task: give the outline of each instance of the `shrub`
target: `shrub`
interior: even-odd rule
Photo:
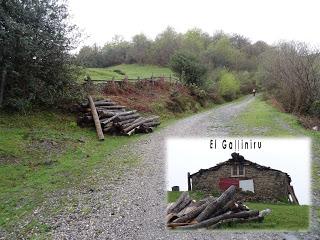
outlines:
[[[112,71],[116,73],[117,73],[121,75],[126,75],[126,73],[119,69],[116,69]]]
[[[189,111],[195,112],[199,110],[200,109],[200,105],[191,97],[183,94],[178,91],[173,91],[170,95],[170,101],[167,102],[167,107],[171,112],[176,113],[188,112]]]
[[[190,92],[192,96],[194,96],[197,101],[199,102],[202,107],[206,106],[207,100],[207,92],[196,85],[195,84],[191,84],[189,87]]]
[[[205,67],[200,63],[199,59],[194,56],[190,54],[180,52],[176,52],[171,59],[170,63],[170,67],[172,70],[177,76],[180,79],[185,83],[189,85],[190,84],[194,84],[198,86],[202,86],[205,80],[205,75],[207,71]]]
[[[320,100],[317,100],[313,102],[310,107],[309,112],[312,116],[319,117],[320,117]]]
[[[232,73],[230,73],[225,71],[225,72],[222,73],[219,82],[219,93],[225,100],[230,101],[236,98],[240,90],[240,86],[239,82]]]

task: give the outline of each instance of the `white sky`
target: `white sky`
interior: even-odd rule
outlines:
[[[101,46],[107,41],[111,40],[114,35],[122,35],[126,40],[130,40],[133,35],[140,33],[145,33],[148,37],[153,38],[168,26],[172,26],[177,32],[184,32],[194,27],[197,27],[211,34],[218,30],[222,30],[227,33],[238,33],[250,38],[252,41],[263,40],[270,44],[274,43],[280,40],[299,40],[315,45],[319,45],[320,41],[320,16],[319,12],[320,6],[320,1],[314,0],[304,0],[302,1],[290,0],[182,0],[74,0],[69,0],[70,11],[73,17],[72,21],[78,25],[88,37],[81,45],[96,43]]]
[[[280,170],[289,174],[292,180],[291,184],[294,188],[296,194],[300,204],[311,204],[311,142],[308,138],[294,138],[290,139],[274,138],[250,138],[253,140],[262,141],[262,148],[254,150],[241,150],[237,151],[247,159],[258,164]],[[235,150],[223,150],[218,143],[217,150],[209,149],[209,139],[205,138],[184,139],[180,138],[171,138],[167,140],[167,190],[171,190],[171,186],[180,186],[180,190],[184,191],[187,190],[187,173],[190,172],[192,174],[202,169],[206,169],[214,166],[218,163],[225,161],[231,158],[231,154]],[[234,138],[221,138],[230,141]],[[245,140],[247,138],[236,138]]]

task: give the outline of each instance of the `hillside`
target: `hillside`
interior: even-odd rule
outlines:
[[[129,78],[145,78],[153,76],[168,76],[173,75],[172,71],[168,68],[166,67],[162,67],[154,65],[149,65],[127,64],[122,64],[120,65],[114,66],[106,68],[88,68],[84,69],[82,74],[81,75],[81,79],[83,79],[86,75],[90,76],[92,80],[109,80],[113,78],[118,79],[123,79],[126,74]]]

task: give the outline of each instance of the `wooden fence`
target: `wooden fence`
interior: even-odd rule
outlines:
[[[152,82],[159,81],[163,80],[172,83],[179,81],[179,79],[170,75],[168,76],[154,76],[152,75],[151,77],[147,77],[141,78],[142,77],[132,78],[128,78],[127,76],[122,79],[115,79],[115,77],[114,77],[111,79],[102,79],[104,80],[98,79],[85,79],[86,82],[90,82],[91,81],[92,83],[97,82],[97,83],[110,82],[118,82],[127,81],[131,82],[146,81],[150,81]]]

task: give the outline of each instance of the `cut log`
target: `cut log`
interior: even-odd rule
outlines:
[[[212,199],[210,200],[209,200],[205,203],[204,203],[188,213],[183,216],[179,217],[178,219],[174,220],[174,223],[180,223],[187,222],[195,218],[205,209],[206,209],[207,205],[211,203],[217,201],[213,199]]]
[[[133,118],[130,120],[134,120],[130,122],[122,125],[122,127],[121,125],[122,129],[124,129],[140,121],[144,119],[143,117],[139,117],[137,118]]]
[[[119,111],[114,111],[102,110],[98,110],[98,111],[100,118],[107,117],[111,117],[116,115],[119,116],[124,116],[131,115],[137,112],[136,110],[123,112]]]
[[[169,223],[168,222],[167,227],[173,228],[173,229],[177,227],[191,225],[194,223],[184,223],[186,222],[182,223],[178,223],[172,222],[173,223]]]
[[[214,202],[210,203],[202,213],[197,216],[196,220],[197,222],[201,222],[207,219],[212,215],[220,208],[227,204],[234,196],[236,192],[236,187],[232,185]]]
[[[116,122],[116,125],[119,126],[123,127],[125,125],[129,123],[131,123],[135,121],[135,119],[127,119],[129,120],[125,120],[120,122]]]
[[[215,213],[211,216],[209,217],[214,217],[225,213],[229,210],[233,211],[234,213],[234,209],[235,209],[239,206],[235,204],[235,199],[231,199],[230,201],[225,204],[222,208],[217,210],[216,213]]]
[[[100,124],[103,126],[110,122],[112,122],[115,118],[116,120],[117,115],[114,116],[109,118],[108,118],[100,120]]]
[[[183,192],[174,204],[169,208],[167,212],[168,214],[173,213],[177,213],[179,212],[185,207],[192,201],[190,197],[188,192]]]
[[[113,106],[103,106],[104,109],[124,109],[127,107],[119,105],[115,105]]]
[[[141,114],[135,113],[133,114],[122,116],[118,116],[115,121],[118,122],[119,122],[130,119],[135,119],[141,116],[139,115]]]
[[[140,121],[132,123],[133,124],[129,126],[124,129],[123,128],[124,133],[128,133],[131,130],[141,125],[146,122],[153,121],[155,119],[157,119],[157,117],[152,117],[150,118],[145,118]]]
[[[99,119],[99,117],[92,98],[89,94],[88,96],[89,103],[91,110],[92,114],[96,129],[96,130],[99,140],[104,140],[104,137],[103,133]]]
[[[95,106],[100,106],[98,107],[103,106],[116,106],[116,103],[112,102],[95,102]]]
[[[239,218],[248,218],[255,217],[259,216],[259,211],[255,210],[249,210],[251,211],[246,211],[235,213],[230,212],[230,211],[221,215],[211,218],[195,224],[187,226],[182,226],[181,229],[191,229],[206,228],[215,224],[221,221],[226,219]]]
[[[234,218],[222,220],[219,222],[208,227],[208,229],[215,229],[222,225],[222,224],[233,223],[242,223],[255,222],[259,222],[263,221],[264,217],[256,216],[255,217],[247,218]]]
[[[142,126],[147,128],[148,127],[152,127],[160,125],[160,121],[152,121],[150,122],[146,122],[142,124]]]
[[[166,216],[166,223],[172,222],[173,220],[177,218],[177,215],[175,213],[171,213],[167,215]]]

